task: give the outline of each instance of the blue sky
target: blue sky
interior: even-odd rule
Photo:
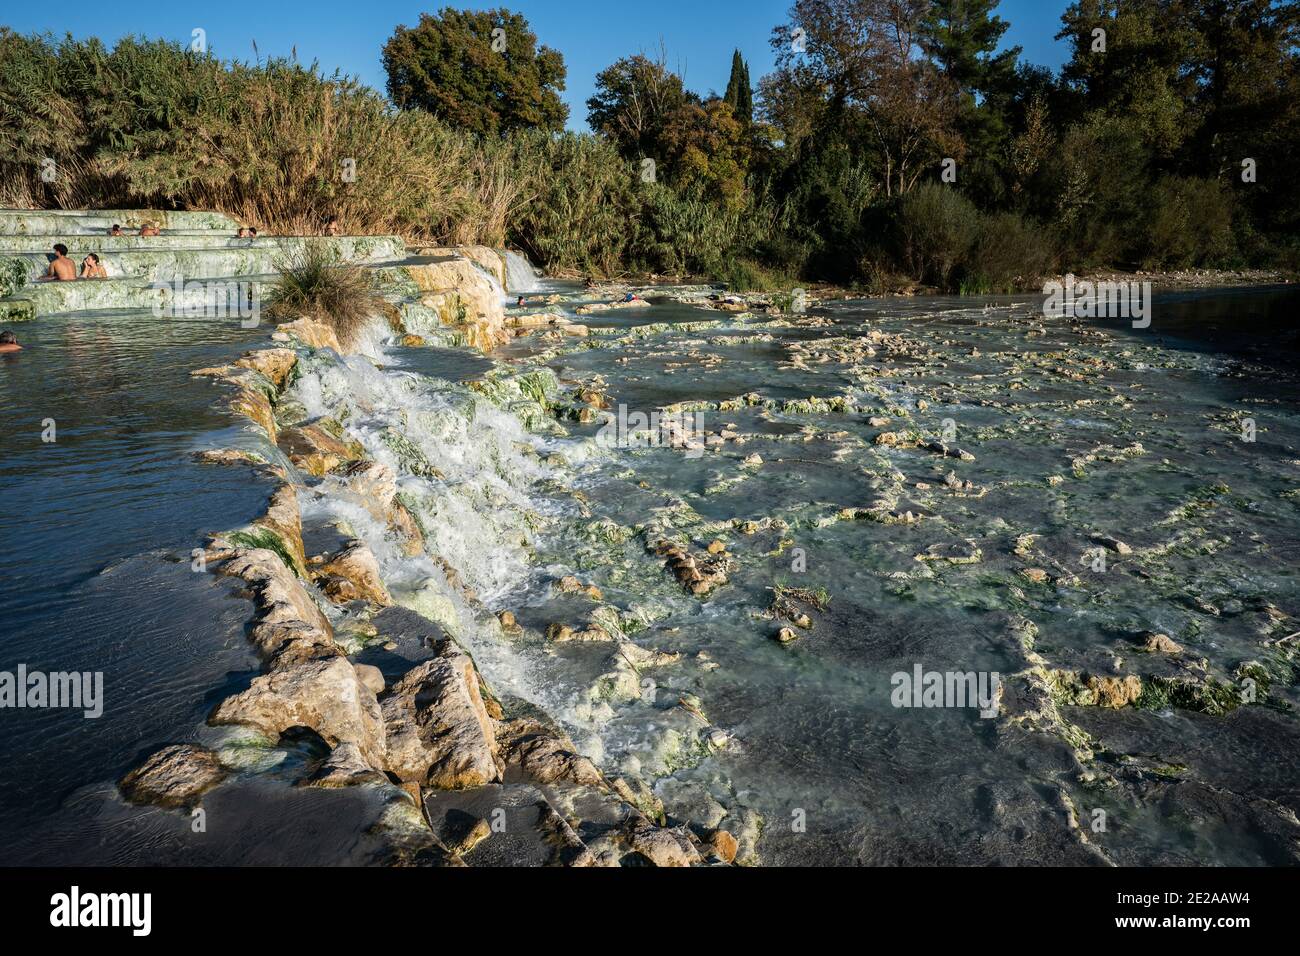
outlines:
[[[672,66],[682,70],[690,87],[704,93],[725,89],[734,47],[742,50],[755,81],[773,65],[768,41],[773,27],[785,21],[790,0],[603,0],[501,0],[495,3],[432,2],[428,5],[392,0],[224,0],[202,6],[144,0],[109,0],[91,4],[10,4],[0,23],[21,32],[71,32],[77,37],[97,36],[109,43],[128,33],[189,41],[193,28],[205,29],[210,47],[223,58],[251,59],[254,40],[262,54],[288,55],[295,46],[302,61],[318,60],[327,73],[338,68],[382,90],[385,83],[379,52],[397,24],[415,25],[421,11],[432,12],[444,6],[487,9],[503,5],[526,15],[540,41],[563,52],[569,72],[565,99],[571,107],[570,128],[586,130],[586,100],[592,93],[595,74],[622,56],[657,50],[662,39]],[[999,14],[1011,24],[1005,43],[1024,47],[1025,60],[1057,69],[1068,53],[1054,38],[1068,0],[1002,0]]]

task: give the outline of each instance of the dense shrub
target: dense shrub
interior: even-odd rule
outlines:
[[[1050,218],[1058,225],[1066,258],[1078,270],[1102,266],[1121,266],[1133,264],[1132,238],[1145,208],[1149,186],[1149,158],[1142,131],[1135,121],[1097,115],[1067,130],[1056,157],[1050,163],[1044,187],[1057,198]]]
[[[905,195],[898,201],[896,228],[900,260],[911,275],[942,289],[951,289],[960,266],[965,262],[979,235],[981,220],[980,213],[971,202],[951,187],[926,182]]]
[[[623,269],[640,225],[641,203],[632,166],[620,157],[612,144],[594,137],[566,134],[557,137],[538,133],[520,134],[500,148],[509,156],[505,165],[519,184],[520,196],[507,224],[507,237],[534,260],[555,271],[613,274]]]
[[[658,183],[645,185],[641,228],[634,251],[635,264],[648,271],[673,275],[704,275],[719,272],[743,240],[742,214],[702,198],[682,196],[667,186]]]
[[[1233,233],[1233,212],[1231,196],[1221,184],[1213,180],[1168,176],[1160,179],[1150,193],[1148,211],[1139,234],[1144,242],[1139,257],[1143,268],[1185,268],[1226,261],[1234,255],[1236,249]]]
[[[373,271],[357,264],[339,264],[331,249],[317,243],[308,243],[301,252],[278,266],[278,276],[268,296],[267,316],[275,321],[286,321],[304,317],[318,320],[330,326],[344,348],[354,347],[367,325],[384,311],[385,301],[375,287]]]
[[[962,264],[962,291],[973,293],[1010,292],[1027,290],[1037,286],[1039,278],[1055,270],[1055,238],[1043,228],[1014,213],[999,213],[981,217],[974,242],[966,259]]]

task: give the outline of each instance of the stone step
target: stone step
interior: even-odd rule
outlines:
[[[124,236],[114,237],[99,233],[92,235],[71,234],[29,235],[0,235],[0,257],[22,253],[48,253],[55,243],[61,242],[69,247],[70,255],[81,249],[85,252],[138,251],[170,252],[209,249],[273,248],[286,239],[299,239],[303,237],[284,237],[262,236],[255,239],[239,239],[232,234],[206,232],[189,234],[165,234],[155,237]],[[356,238],[392,241],[397,237],[368,236]],[[331,239],[348,237],[320,237]]]
[[[119,224],[124,230],[137,231],[144,223],[152,223],[165,231],[207,233],[236,233],[240,225],[235,219],[220,213],[204,211],[144,210],[23,210],[6,208],[0,210],[0,235],[82,235],[107,232],[113,224]]]
[[[29,302],[36,316],[43,317],[86,311],[139,310],[150,311],[174,303],[182,309],[207,303],[239,306],[250,292],[260,305],[278,278],[277,273],[267,271],[201,278],[185,276],[178,289],[174,278],[166,282],[137,277],[29,283],[7,301]],[[368,261],[359,263],[373,269],[379,286],[396,299],[418,299],[422,292],[411,281],[403,266],[425,264],[429,259],[402,257],[397,259]],[[369,238],[390,239],[395,237],[356,237],[358,242]]]
[[[156,304],[165,304],[175,297],[169,285],[166,291],[143,279],[108,279],[104,280],[80,280],[72,282],[44,282],[26,285],[13,299],[30,302],[36,315],[42,317],[86,311],[152,311]],[[259,302],[275,277],[263,274],[189,281],[191,288],[176,300],[181,307],[190,302],[210,301],[208,297],[218,295],[225,297],[221,301],[238,305],[251,286]]]
[[[99,255],[111,279],[128,278],[162,281],[217,278],[276,272],[278,265],[301,253],[308,242],[330,248],[339,260],[368,263],[403,259],[406,246],[399,236],[362,236],[307,239],[297,237],[251,240],[231,240],[229,246],[195,249],[121,249],[117,239],[89,240],[78,243],[68,238],[69,254],[79,266],[87,253],[94,252]],[[28,263],[29,281],[45,274],[52,252],[8,253],[7,258],[18,258]]]

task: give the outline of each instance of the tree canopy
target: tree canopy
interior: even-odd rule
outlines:
[[[563,55],[547,46],[539,46],[526,18],[503,8],[492,11],[462,11],[446,8],[436,15],[422,14],[416,28],[398,27],[382,50],[389,97],[400,108],[422,108],[454,126],[474,133],[500,133],[523,129],[562,130],[568,118],[568,108],[559,95],[565,90],[566,72]]]

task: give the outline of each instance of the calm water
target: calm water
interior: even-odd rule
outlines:
[[[891,675],[913,669],[1017,673],[1028,668],[1022,622],[1036,626],[1035,650],[1051,667],[1101,674],[1211,675],[1229,682],[1243,662],[1264,659],[1279,674],[1289,666],[1269,642],[1299,629],[1300,459],[1294,292],[1230,293],[1161,299],[1151,331],[1047,323],[1015,299],[836,303],[812,314],[816,325],[744,322],[670,303],[613,316],[610,336],[509,346],[504,361],[543,361],[565,379],[603,378],[613,401],[644,412],[679,402],[701,402],[705,429],[734,436],[695,459],[671,449],[599,449],[593,424],[536,443],[571,460],[559,475],[519,472],[482,500],[543,515],[529,555],[507,553],[515,525],[448,516],[432,533],[494,608],[512,607],[530,628],[579,618],[593,608],[554,596],[547,582],[566,572],[601,586],[605,602],[646,622],[633,639],[645,649],[683,654],[680,663],[653,669],[654,692],[591,706],[608,648],[500,644],[466,633],[490,682],[547,706],[606,768],[653,778],[670,811],[690,819],[755,812],[766,821],[759,849],[766,863],[1295,863],[1300,762],[1294,671],[1270,684],[1269,704],[1214,717],[1181,709],[1062,708],[1068,721],[1091,736],[1096,757],[1084,766],[1060,734],[960,709],[899,710],[890,703]],[[104,671],[106,704],[98,721],[61,711],[0,711],[0,862],[371,862],[379,851],[366,830],[376,811],[367,794],[294,790],[292,746],[278,771],[247,775],[208,796],[209,833],[194,840],[183,816],[123,806],[112,782],[164,742],[214,739],[206,714],[257,672],[243,635],[250,608],[225,579],[190,572],[188,554],[209,532],[240,526],[262,509],[269,486],[247,469],[195,465],[192,451],[253,441],[216,404],[218,389],[189,371],[226,362],[265,337],[236,326],[122,314],[41,320],[18,328],[25,351],[0,358],[0,489],[1,669]],[[308,371],[303,404],[357,401],[368,408],[365,442],[396,424],[463,486],[486,467],[443,432],[404,415],[463,395],[450,385],[491,368],[478,357],[390,348],[377,371],[364,358]],[[683,593],[635,530],[651,521],[702,548],[717,537],[735,558],[730,583],[704,603]],[[801,641],[782,648],[763,614],[774,586],[823,589],[831,600]],[[874,444],[879,416],[934,437],[947,431],[974,462]],[[698,729],[676,701],[687,695],[733,742],[721,750],[669,746]],[[465,447],[491,447],[498,466],[522,436],[481,413]],[[1099,576],[1081,561],[1101,533],[1133,548]],[[1166,632],[1188,650],[1179,662],[1135,651],[1134,633]],[[903,526],[837,517],[882,502],[926,518]],[[721,319],[729,326],[624,339],[635,324]],[[396,597],[413,590],[424,571],[380,553]],[[1084,823],[1104,809],[1108,825],[1085,843],[1067,823],[1069,804]],[[851,397],[849,413],[789,401]],[[1024,568],[1046,569],[1055,586],[1027,583]],[[328,498],[305,509],[308,523],[331,512]],[[1254,420],[1256,441],[1241,441],[1243,418]],[[47,418],[57,427],[57,442],[41,441]],[[753,392],[755,404],[715,407]]]

